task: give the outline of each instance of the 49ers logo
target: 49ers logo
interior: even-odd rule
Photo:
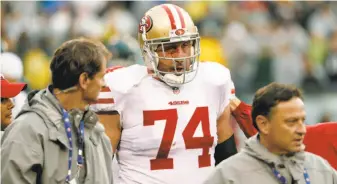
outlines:
[[[143,17],[140,22],[139,27],[139,33],[143,33],[143,28],[145,27],[146,34],[152,27],[153,26],[153,22],[150,16],[148,15],[147,15]]]
[[[167,104],[172,105],[188,105],[189,103],[189,101],[187,100],[184,100],[180,101],[171,101]]]
[[[185,30],[183,29],[177,29],[175,32],[176,35],[179,36],[184,34],[185,32]]]

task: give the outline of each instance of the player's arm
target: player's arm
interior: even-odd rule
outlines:
[[[113,150],[115,152],[119,143],[121,134],[121,129],[120,116],[116,108],[116,104],[115,99],[117,97],[116,93],[113,93],[108,85],[104,87],[103,87],[100,92],[98,97],[98,101],[93,104],[90,105],[91,109],[97,113],[100,123],[102,123],[105,128],[105,132],[110,139]],[[105,80],[107,83],[111,82],[109,78],[113,71],[124,67],[118,66],[114,66],[116,67],[111,67],[106,70]]]
[[[226,84],[223,86],[222,97],[221,96],[222,102],[220,112],[222,112],[218,118],[217,121],[217,125],[218,143],[215,149],[215,156],[214,154],[216,165],[220,163],[220,162],[237,153],[236,143],[235,142],[234,135],[230,122],[230,116],[231,111],[229,101],[231,93],[232,87],[234,85],[232,81],[228,80]]]
[[[117,111],[112,111],[110,112],[97,112],[97,114],[101,123],[104,125],[106,134],[107,134],[110,139],[114,153],[116,150],[120,140],[121,132],[120,116]]]
[[[216,64],[212,64],[212,70],[215,77],[213,79],[214,82],[219,85],[217,89],[219,90],[219,108],[217,112],[217,137],[218,135],[217,145],[215,149],[214,157],[216,166],[222,161],[237,153],[236,142],[235,144],[234,134],[230,122],[230,107],[229,103],[230,101],[231,91],[234,85],[231,79],[230,72],[228,69],[221,65]]]
[[[230,125],[230,107],[228,104],[220,116],[217,121],[217,125],[218,143],[215,149],[215,153],[214,158],[215,156],[216,165],[218,164],[222,161],[237,153],[236,145],[232,128]]]
[[[105,87],[101,89],[97,102],[90,105],[91,110],[93,110],[98,116],[100,124],[101,122],[105,128],[105,132],[110,139],[114,153],[116,149],[120,139],[121,131],[120,115],[116,109],[116,105],[109,87]]]

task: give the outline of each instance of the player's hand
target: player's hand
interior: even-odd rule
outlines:
[[[230,99],[230,108],[231,112],[234,112],[239,105],[240,105],[241,101],[242,100],[238,99],[235,95],[234,97]]]

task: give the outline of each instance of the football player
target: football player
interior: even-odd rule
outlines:
[[[205,62],[199,63],[200,47],[199,48],[200,37],[197,29],[188,13],[180,7],[170,4],[163,4],[154,7],[147,11],[141,20],[139,26],[138,40],[141,48],[145,66],[137,65],[122,68],[118,67],[109,69],[105,77],[107,87],[102,90],[98,103],[91,106],[99,115],[101,121],[104,125],[116,152],[120,169],[119,176],[120,183],[131,184],[131,183],[164,184],[191,183],[195,184],[202,183],[216,164],[237,152],[231,127],[229,122],[230,116],[229,102],[231,77],[229,70],[222,65],[215,62]]]

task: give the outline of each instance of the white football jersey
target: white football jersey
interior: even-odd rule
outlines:
[[[213,62],[202,62],[199,66],[197,76],[192,82],[185,84],[178,89],[173,89],[164,83],[149,75],[145,66],[137,65],[119,69],[106,74],[105,78],[107,87],[101,92],[98,104],[93,105],[92,109],[96,111],[110,111],[114,110],[120,112],[122,131],[119,147],[117,151],[117,158],[120,168],[118,181],[122,184],[132,184],[136,183],[153,184],[198,184],[204,181],[215,165],[214,152],[217,141],[217,120],[229,103],[231,79],[229,70],[220,64]]]

